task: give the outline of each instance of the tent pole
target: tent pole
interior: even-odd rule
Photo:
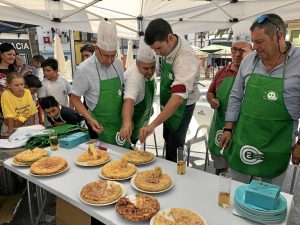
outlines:
[[[70,44],[71,56],[72,74],[72,81],[73,79],[74,74],[76,67],[76,62],[74,48],[75,50],[74,36],[74,32],[73,30],[69,30]]]

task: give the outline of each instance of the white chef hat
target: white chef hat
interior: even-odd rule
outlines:
[[[144,36],[141,36],[139,40],[139,47],[137,55],[137,60],[147,63],[154,63],[155,61],[155,52],[151,49],[149,45],[147,45],[144,41]]]
[[[97,45],[99,48],[105,51],[113,51],[117,50],[118,39],[117,38],[117,31],[115,22],[108,22],[104,20],[101,20],[99,26],[98,30]]]
[[[233,34],[233,43],[241,41],[249,43],[251,43],[250,26],[251,28],[252,23],[249,21],[242,21],[238,23],[237,23],[232,26]]]

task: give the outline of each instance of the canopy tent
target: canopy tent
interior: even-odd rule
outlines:
[[[231,53],[231,48],[227,46],[219,45],[215,44],[211,44],[213,45],[206,46],[200,49],[201,51],[209,53],[213,55],[213,65],[214,63],[214,55],[217,54],[227,55]],[[214,75],[214,66],[212,67],[213,69],[213,77]]]
[[[200,49],[202,51],[209,53],[214,53],[222,50],[226,48],[226,46],[219,45],[215,44],[211,44],[213,45],[206,46]]]
[[[170,22],[175,33],[184,34],[230,27],[233,23],[244,20],[253,20],[259,15],[270,12],[276,13],[280,15],[285,19],[297,19],[299,16],[300,0],[213,0],[209,1],[203,0],[29,0],[20,0],[16,1],[0,0],[0,20],[7,21],[39,25],[45,27],[49,27],[74,30],[97,33],[99,21],[103,18],[110,20],[114,20],[117,24],[118,33],[119,37],[132,38],[138,38],[140,32],[144,31],[150,21],[156,18],[163,18]]]
[[[58,34],[55,34],[54,41],[54,57],[58,62],[58,69],[59,73],[63,73],[64,72],[65,62],[65,58],[62,46],[60,36],[59,38]]]
[[[207,57],[208,53],[203,51],[201,51],[201,48],[197,46],[192,45],[192,47],[198,57],[200,58],[205,57],[203,58]]]
[[[221,54],[226,55],[231,54],[231,47],[221,45],[213,44],[212,45],[206,46],[200,49],[201,51],[209,53],[217,54]]]
[[[16,30],[24,29],[32,27],[36,26],[34,25],[22,23],[9,22],[5,21],[0,21],[0,33],[10,32]]]

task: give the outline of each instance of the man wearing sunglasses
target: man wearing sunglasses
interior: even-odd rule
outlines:
[[[257,18],[250,28],[254,52],[248,55],[242,62],[230,95],[228,105],[226,116],[226,124],[220,146],[228,148],[228,160],[233,179],[248,183],[252,178],[259,177],[264,181],[277,184],[281,186],[292,154],[292,163],[298,165],[300,160],[300,142],[295,144],[296,137],[298,134],[298,121],[300,113],[300,49],[295,47],[289,42],[285,41],[286,30],[284,21],[277,14],[267,14]]]
[[[252,47],[250,43],[250,33],[249,28],[250,24],[246,22],[242,22],[232,27],[234,36],[231,51],[232,63],[218,71],[211,84],[206,95],[207,100],[212,108],[214,109],[214,115],[210,129],[209,137],[208,142],[208,146],[211,153],[212,158],[214,162],[214,167],[218,176],[222,172],[227,171],[228,167],[227,163],[227,159],[220,154],[221,149],[220,146],[220,140],[223,133],[223,128],[225,124],[225,113],[227,109],[228,98],[236,76],[241,63],[244,56],[251,52]]]
[[[95,131],[99,136],[100,140],[112,144],[124,146],[124,142],[117,141],[116,135],[121,128],[122,120],[122,110],[123,98],[122,94],[123,88],[123,75],[121,62],[117,59],[117,32],[115,22],[108,22],[103,20],[100,23],[98,31],[98,37],[94,54],[81,63],[76,71],[72,89],[72,94],[71,99],[77,111],[84,116],[88,123],[90,132],[92,137]],[[85,107],[80,99],[82,95],[84,96],[88,110]]]

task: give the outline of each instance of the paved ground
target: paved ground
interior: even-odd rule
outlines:
[[[195,111],[194,114],[197,117],[201,124],[205,124],[209,125],[211,116],[212,114],[207,102],[205,100],[205,93],[210,83],[210,81],[205,80],[200,82],[206,86],[201,88],[201,92],[202,94]],[[203,170],[204,168],[205,149],[204,142],[203,142],[192,145],[190,165],[191,166],[197,169]],[[300,179],[297,178],[294,191],[294,205],[291,212],[287,225],[300,225]],[[25,193],[23,200],[11,225],[30,225],[29,221],[27,205],[27,197]],[[283,192],[289,192],[291,184],[293,173],[293,167],[294,166],[290,165],[287,172],[283,187]],[[155,130],[158,148],[158,154],[161,156],[163,152],[163,144],[164,142],[162,136],[162,126],[160,126]],[[50,215],[55,215],[55,197],[49,194],[49,201],[47,202],[46,213]],[[154,139],[151,135],[147,140],[147,148],[155,153],[154,146]],[[154,110],[155,108],[155,113],[159,113],[158,98],[158,94],[155,99]],[[207,172],[214,173],[213,164],[210,158],[210,164],[208,167]],[[55,225],[55,219],[49,222],[39,224],[50,225]],[[298,169],[296,176],[299,178],[299,173],[300,169]],[[191,125],[191,126],[198,121],[194,120]],[[50,219],[54,217],[49,217],[45,219]]]

